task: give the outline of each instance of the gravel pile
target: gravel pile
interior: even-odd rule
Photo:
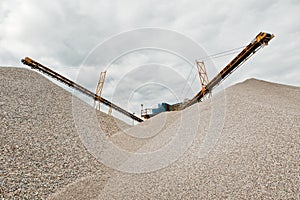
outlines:
[[[66,91],[39,74],[31,70],[20,68],[10,68],[2,67],[0,70],[0,120],[1,125],[0,144],[0,198],[29,199],[44,199],[56,191],[82,177],[93,175],[97,175],[106,180],[111,170],[100,163],[86,150],[79,137],[76,130],[72,114],[72,94]],[[98,120],[102,128],[109,136],[120,130],[119,126],[126,127],[130,126],[112,117],[97,111]],[[93,109],[86,104],[77,99],[77,101],[95,113]]]
[[[51,199],[80,199],[88,195],[95,199],[221,199],[225,198],[236,199],[299,199],[300,187],[300,88],[287,86],[251,79],[227,89],[224,93],[217,94],[212,100],[191,107],[181,112],[169,113],[156,116],[144,129],[138,126],[129,129],[129,134],[148,132],[152,133],[156,126],[160,126],[160,131],[154,137],[146,138],[135,138],[124,133],[117,133],[111,139],[116,145],[131,152],[142,153],[159,149],[176,137],[183,135],[183,138],[193,135],[196,129],[196,134],[189,149],[184,152],[174,163],[155,171],[143,173],[130,173],[115,171],[100,185],[94,184],[103,179],[99,176],[86,177],[73,183],[51,197]],[[138,159],[128,157],[131,163],[139,163]],[[160,156],[163,162],[167,157]],[[198,116],[199,121],[196,120],[198,127],[194,123]]]
[[[114,145],[131,153],[144,153],[146,164],[148,152],[154,152],[175,141],[174,148],[165,155],[158,156],[160,161],[166,162],[181,149],[183,154],[173,162],[156,170],[143,173],[127,173],[107,167],[96,160],[85,148],[76,131],[72,111],[71,94],[60,88],[36,73],[28,70],[11,68],[0,68],[1,80],[1,144],[1,165],[0,172],[2,197],[38,198],[61,199],[219,199],[223,198],[238,199],[299,199],[300,188],[300,88],[282,85],[251,79],[231,87],[214,96],[212,100],[195,105],[181,112],[173,112],[160,114],[147,122],[131,128],[119,121],[102,113],[97,113],[101,125]],[[96,126],[94,122],[85,132],[91,140],[97,141]],[[81,101],[75,101],[88,118],[94,111]],[[144,163],[138,158],[128,156],[123,165]],[[189,148],[182,148],[186,142]],[[118,130],[127,128],[124,133]],[[140,170],[137,166],[136,171]]]

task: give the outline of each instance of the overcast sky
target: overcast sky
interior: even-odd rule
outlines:
[[[0,0],[0,66],[7,66],[26,67],[21,65],[19,60],[27,55],[32,58],[94,91],[101,71],[107,69],[107,77],[102,96],[132,112],[139,113],[141,102],[148,108],[160,102],[174,103],[182,100],[186,97],[192,97],[200,88],[199,81],[193,61],[209,55],[249,44],[259,32],[263,31],[273,33],[275,37],[268,46],[261,50],[230,76],[224,83],[224,88],[248,78],[255,78],[285,84],[300,86],[300,55],[300,0],[254,0],[240,1],[236,0],[184,1],[120,1],[72,0],[46,1],[30,0],[26,1],[10,0]],[[231,55],[206,62],[208,75],[211,80],[235,55]],[[150,46],[154,48],[144,48]]]

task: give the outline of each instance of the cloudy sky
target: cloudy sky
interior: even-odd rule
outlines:
[[[120,1],[72,0],[46,1],[30,0],[26,1],[12,0],[0,0],[0,66],[8,66],[25,67],[20,64],[20,59],[26,56],[30,57],[94,91],[101,71],[107,70],[107,76],[103,92],[103,96],[131,112],[139,113],[141,102],[148,108],[160,102],[176,103],[187,97],[192,97],[200,88],[194,61],[213,54],[248,45],[260,31],[274,33],[275,37],[268,46],[261,50],[223,82],[223,88],[249,78],[256,78],[279,83],[300,86],[300,55],[300,12],[300,0],[255,0],[239,1],[235,0],[185,1]],[[238,53],[205,61],[210,80]]]

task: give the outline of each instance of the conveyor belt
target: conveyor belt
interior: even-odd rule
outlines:
[[[199,91],[191,100],[182,106],[182,109],[186,108],[200,101],[207,93],[211,91],[219,84],[224,80],[235,70],[242,64],[247,60],[256,52],[264,46],[268,44],[268,42],[275,36],[272,34],[261,32],[256,37],[251,43],[244,48],[242,52],[237,55],[230,63],[211,80],[207,85],[204,90]]]
[[[35,69],[69,86],[70,87],[75,89],[92,98],[97,101],[99,101],[107,106],[108,106],[125,115],[139,122],[143,122],[143,120],[129,112],[123,109],[109,101],[102,97],[101,97],[85,88],[72,81],[52,70],[33,60],[27,57],[24,59],[22,59],[22,63],[29,66],[33,69]]]

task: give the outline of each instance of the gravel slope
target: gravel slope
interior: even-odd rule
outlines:
[[[121,172],[106,167],[87,152],[76,132],[72,114],[71,95],[36,73],[25,69],[0,68],[1,80],[1,155],[1,195],[6,198],[16,195],[22,198],[79,199],[186,199],[215,198],[256,199],[260,198],[279,199],[299,199],[300,187],[300,88],[282,85],[251,79],[229,88],[225,92],[214,96],[212,103],[208,101],[191,107],[181,112],[164,113],[141,125],[116,133],[119,129],[113,119],[102,113],[98,113],[99,118],[114,144],[130,152],[143,152],[153,151],[167,144],[179,135],[185,137],[195,134],[191,146],[172,164],[156,171],[138,174]],[[217,140],[210,141],[210,153],[205,153],[205,142],[212,134]],[[144,134],[153,137],[136,138],[127,134],[137,135]],[[88,105],[82,104],[87,110]]]
[[[193,106],[181,113],[186,135],[194,133],[189,128],[196,117],[195,111],[199,109],[198,113],[200,120],[198,130],[192,145],[177,161],[169,166],[153,172],[138,174],[114,171],[110,178],[106,180],[105,186],[98,187],[94,183],[102,177],[94,176],[85,178],[70,185],[50,198],[55,199],[75,198],[79,195],[93,195],[93,199],[220,199],[224,198],[237,199],[299,199],[300,189],[300,88],[287,86],[251,79],[227,89],[225,92],[226,96],[226,103],[224,103],[224,94],[219,94],[214,97],[213,101]],[[122,148],[134,152],[143,152],[152,151],[164,145],[166,140],[174,135],[174,128],[179,121],[167,120],[160,132],[155,138],[143,139],[138,139],[122,133],[115,134],[112,138],[113,142]],[[201,149],[206,137],[217,132],[221,134],[209,153],[205,154]],[[167,115],[172,118],[179,112],[157,116],[146,131],[152,132],[151,126],[155,127]],[[210,124],[210,120],[214,111],[218,114],[212,117],[222,117],[222,105],[225,105],[225,115],[223,128],[221,121],[216,120],[217,123]],[[141,133],[141,127],[132,127],[130,132],[136,131]],[[134,163],[139,160],[129,160]],[[92,184],[95,188],[90,189]]]
[[[2,67],[0,70],[0,106],[1,110],[0,115],[1,130],[0,139],[0,197],[5,198],[36,199],[45,198],[68,184],[73,182],[81,177],[97,174],[106,180],[111,170],[101,164],[86,150],[77,133],[74,123],[72,113],[72,95],[68,92],[51,82],[39,74],[31,70],[20,68],[10,68]],[[128,125],[103,113],[99,112],[97,113],[100,125],[106,130],[109,135],[120,130],[117,124],[125,127],[129,127]],[[77,99],[78,102],[91,110],[93,109]]]

